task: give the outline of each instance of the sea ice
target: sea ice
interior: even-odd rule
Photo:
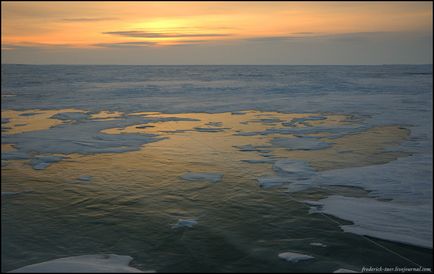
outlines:
[[[270,143],[276,146],[285,148],[289,150],[318,150],[327,148],[331,146],[331,144],[330,143],[318,141],[316,138],[304,137],[300,137],[302,138],[273,138]]]
[[[294,177],[300,179],[307,179],[314,175],[315,173],[314,169],[305,161],[301,160],[281,159],[283,160],[279,160],[274,163],[273,168],[275,171],[280,172],[286,173],[292,177]]]
[[[35,158],[30,161],[32,162],[30,162],[34,170],[41,170],[46,168],[53,163],[58,162],[65,158],[66,157],[60,156],[36,156]]]
[[[308,255],[292,252],[285,252],[279,254],[278,257],[289,262],[297,263],[297,262],[305,260],[314,259],[314,257]]]
[[[191,228],[198,223],[196,219],[179,219],[177,223],[173,225],[172,224],[172,228],[181,228],[186,227]]]
[[[85,119],[89,118],[89,114],[88,113],[78,112],[60,112],[62,113],[58,113],[50,117],[51,119],[66,120],[74,120],[76,121]]]
[[[257,179],[259,187],[266,189],[276,187],[278,187],[284,184],[289,183],[291,182],[289,178],[283,177],[261,177]]]
[[[214,183],[215,183],[221,180],[223,176],[223,174],[217,173],[199,173],[187,172],[181,176],[182,179],[192,181],[208,181]]]
[[[293,118],[291,121],[287,122],[283,122],[282,125],[285,126],[292,127],[296,125],[298,123],[304,123],[306,121],[312,121],[323,120],[327,119],[326,117],[322,116],[309,116],[311,117],[297,118]]]
[[[133,259],[133,257],[113,254],[99,254],[97,255],[86,255],[62,258],[25,266],[9,272],[14,273],[84,273],[144,273],[141,270],[128,266]]]
[[[305,200],[302,202],[310,206],[322,206],[323,204],[321,202],[315,201]]]
[[[82,175],[78,177],[77,180],[82,181],[90,181],[92,178],[92,176],[86,175]]]
[[[141,123],[150,122],[142,117],[128,117],[128,119],[120,120],[83,120],[79,123],[57,125],[46,130],[42,130],[26,132],[10,135],[2,136],[2,143],[12,143],[19,151],[2,152],[2,159],[28,158],[27,154],[32,153],[67,154],[77,153],[82,154],[105,153],[118,153],[130,151],[139,150],[143,144],[162,140],[163,138],[153,134],[134,133],[112,134],[101,133],[105,129],[124,126],[128,126]]]
[[[332,215],[345,220],[351,221],[355,224],[349,225],[341,225],[340,227],[346,232],[374,237],[412,245],[421,246],[427,248],[432,248],[432,205],[414,205],[402,204],[394,202],[386,202],[380,201],[370,198],[357,198],[334,195],[318,201],[323,204],[319,211],[320,212]]]
[[[332,272],[335,273],[359,273],[359,272],[343,268],[339,268],[341,269],[338,269]]]
[[[232,146],[239,149],[239,151],[253,151],[262,152],[266,153],[271,151],[270,150],[264,149],[262,148],[264,147],[254,147],[253,145],[249,144],[248,145],[236,146]]]
[[[325,247],[326,247],[328,246],[322,243],[316,242],[314,242],[309,244],[312,246]]]

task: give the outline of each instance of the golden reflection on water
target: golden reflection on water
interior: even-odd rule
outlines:
[[[67,159],[54,163],[42,171],[33,170],[26,161],[12,161],[4,171],[12,174],[17,167],[23,168],[28,176],[35,178],[61,178],[66,182],[72,183],[82,174],[95,176],[92,182],[116,181],[122,184],[141,184],[145,183],[149,186],[162,187],[166,184],[170,184],[171,178],[179,181],[179,176],[186,172],[219,172],[225,174],[223,179],[239,183],[252,180],[259,176],[273,176],[272,163],[248,163],[241,160],[286,158],[307,160],[316,170],[323,170],[386,163],[404,154],[399,152],[386,152],[384,148],[398,144],[408,137],[410,131],[396,126],[387,126],[374,128],[355,134],[348,135],[334,139],[327,139],[328,134],[323,133],[309,134],[313,136],[323,136],[319,140],[334,143],[331,147],[319,150],[292,150],[271,146],[270,141],[275,137],[295,138],[293,134],[278,134],[243,136],[235,134],[246,132],[258,132],[270,129],[286,128],[281,122],[288,122],[293,119],[322,115],[317,113],[301,114],[290,114],[274,112],[244,111],[244,114],[220,113],[213,114],[205,113],[166,114],[154,112],[133,113],[129,115],[140,115],[150,119],[163,118],[187,118],[196,120],[180,121],[164,121],[158,120],[143,124],[139,124],[121,128],[112,128],[101,131],[108,134],[151,133],[167,138],[160,141],[143,145],[139,151],[114,154],[104,154],[84,155],[74,154],[66,155]],[[7,111],[5,117],[11,118],[9,134],[43,129],[60,124],[61,121],[48,118],[56,113],[73,110],[35,111],[41,113],[31,116],[18,116],[22,112]],[[351,124],[351,117],[346,115],[322,114],[327,119],[306,121],[293,125],[297,127],[328,126],[342,126]],[[90,117],[95,119],[120,117],[123,113],[113,112],[101,112]],[[238,146],[249,145],[257,147],[265,151],[240,151]],[[13,125],[26,120],[28,127],[13,127]],[[2,144],[2,150],[14,149],[11,145]],[[208,129],[216,129],[216,132],[207,132]]]
[[[43,110],[35,109],[34,110],[18,111],[12,110],[8,110],[2,111],[1,115],[3,119],[6,118],[10,121],[6,123],[2,123],[2,128],[5,127],[5,130],[1,133],[10,134],[14,134],[32,131],[43,130],[65,123],[61,120],[50,118],[52,116],[58,113],[65,112],[85,112],[85,111],[77,109],[47,110]]]

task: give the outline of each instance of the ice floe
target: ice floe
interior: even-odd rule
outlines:
[[[78,177],[77,180],[80,181],[87,182],[92,180],[92,176],[86,175],[82,175]]]
[[[236,148],[240,151],[254,151],[266,153],[271,152],[270,150],[263,148],[268,148],[270,147],[266,147],[260,146],[262,147],[256,147],[250,144],[246,145],[236,146],[232,146]]]
[[[261,177],[256,179],[259,187],[266,189],[275,187],[279,187],[283,185],[284,184],[291,183],[291,179],[286,177]]]
[[[301,160],[283,159],[276,161],[273,165],[273,169],[278,172],[285,173],[292,178],[304,179],[308,179],[315,174],[315,170],[308,164],[308,162]]]
[[[198,223],[196,219],[179,219],[177,223],[173,225],[172,224],[172,228],[185,228],[183,227],[191,228],[196,225]]]
[[[291,252],[286,252],[278,254],[278,257],[289,262],[295,263],[306,260],[314,259],[314,257],[307,255],[299,253]]]
[[[312,246],[325,247],[326,247],[328,246],[322,243],[317,242],[313,242],[309,244]]]
[[[88,113],[80,112],[60,112],[62,113],[58,113],[50,117],[52,119],[64,120],[69,121],[67,120],[72,120],[76,121],[85,119],[89,118],[89,114]]]
[[[303,137],[299,138],[274,138],[270,141],[272,145],[285,148],[289,150],[318,150],[327,148],[331,146],[331,144],[326,142],[319,141],[315,138],[306,137]]]
[[[343,268],[339,268],[341,269],[338,269],[332,272],[335,273],[359,273],[359,272],[352,270]]]
[[[37,156],[31,160],[30,163],[35,170],[41,170],[46,168],[53,163],[59,162],[60,161],[66,157],[60,156]]]
[[[214,183],[215,183],[221,180],[223,176],[223,174],[219,173],[198,173],[188,172],[180,176],[182,179],[192,181],[208,181]]]
[[[85,273],[127,273],[143,273],[143,271],[129,266],[129,264],[133,259],[133,257],[113,254],[99,254],[97,255],[86,255],[62,258],[25,266],[9,272],[14,273]]]
[[[79,123],[67,124],[63,124],[44,130],[26,132],[10,135],[2,136],[2,143],[12,143],[16,147],[18,151],[2,152],[2,159],[6,159],[28,158],[28,153],[69,154],[75,153],[82,154],[105,153],[118,153],[130,151],[139,150],[144,144],[165,139],[154,134],[133,133],[113,134],[108,134],[100,132],[105,129],[122,126],[127,126],[148,121],[140,117],[129,117],[129,119],[121,120],[83,120]]]
[[[282,122],[282,125],[285,126],[292,127],[299,123],[303,123],[306,121],[315,121],[328,119],[326,117],[322,116],[308,116],[310,117],[297,118],[293,118],[291,121],[287,122]]]
[[[337,195],[333,195],[319,201],[322,205],[318,210],[322,213],[330,214],[339,218],[355,223],[351,225],[342,225],[340,226],[344,231],[356,234],[369,236],[407,244],[419,246],[428,248],[432,248],[432,205],[404,205],[399,203],[379,201],[371,198],[362,198],[346,197]]]

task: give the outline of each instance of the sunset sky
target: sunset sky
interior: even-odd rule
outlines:
[[[432,63],[432,2],[426,2],[69,2],[2,2],[2,63],[50,64],[363,64]]]

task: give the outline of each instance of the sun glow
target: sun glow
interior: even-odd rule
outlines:
[[[343,33],[394,31],[414,31],[431,28],[431,13],[425,4],[395,3],[348,3],[340,4],[335,2],[317,3],[284,2],[252,3],[229,2],[225,3],[213,2],[183,2],[179,3],[135,2],[83,2],[8,2],[2,4],[2,48],[11,50],[15,46],[37,46],[50,47],[54,46],[75,47],[111,47],[120,45],[139,46],[155,46],[185,44],[201,44],[217,42],[236,41],[253,38],[286,37],[305,35],[331,35]]]

